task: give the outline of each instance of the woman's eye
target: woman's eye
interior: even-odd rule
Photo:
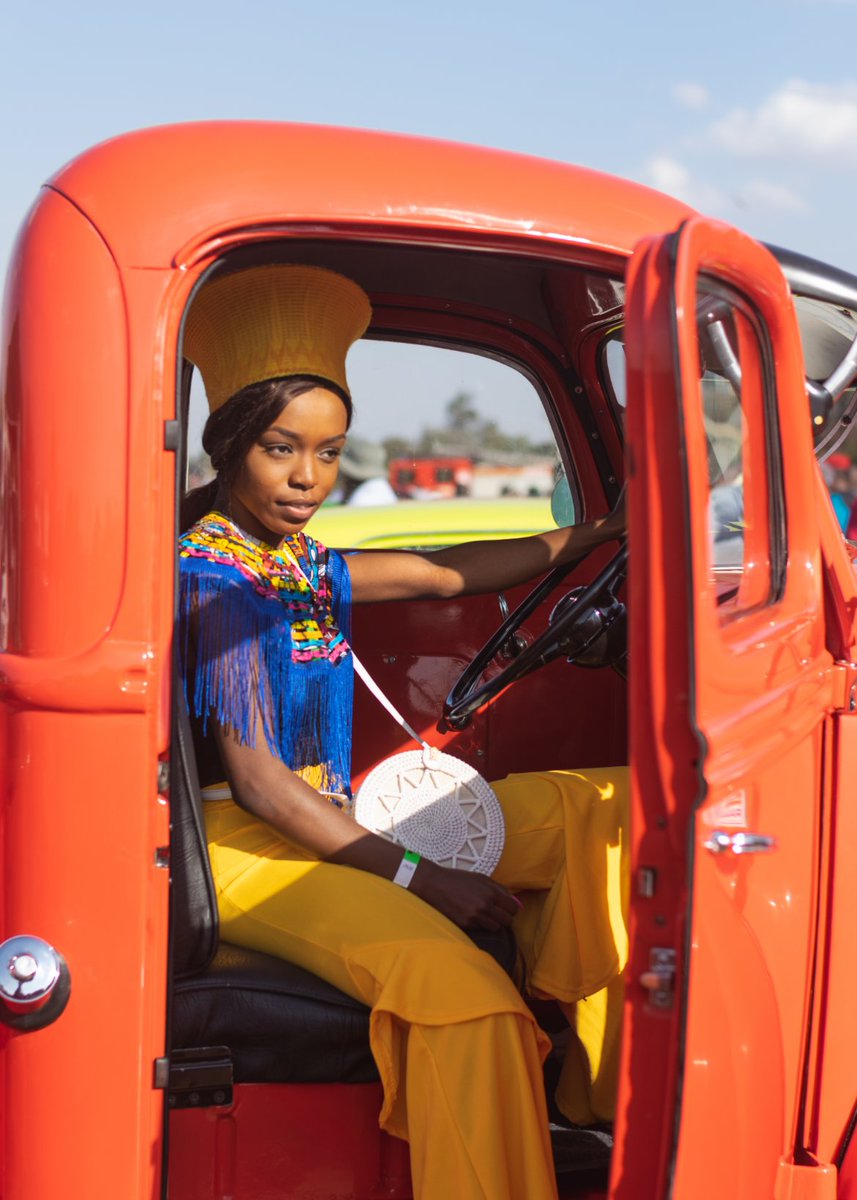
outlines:
[[[273,444],[266,447],[265,446],[266,452],[276,457],[284,457],[292,452],[292,448],[286,444]]]
[[[338,448],[333,448],[323,451],[321,454],[322,459],[326,462],[333,462],[339,457],[341,452]]]

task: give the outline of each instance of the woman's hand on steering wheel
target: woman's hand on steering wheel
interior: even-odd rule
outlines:
[[[625,492],[624,487],[614,507],[601,525],[599,531],[604,534],[603,541],[625,538],[627,532],[626,523]]]
[[[589,528],[596,534],[590,545],[575,559],[555,569],[537,584],[515,611],[510,614],[464,670],[449,692],[444,707],[443,718],[451,728],[462,728],[474,713],[507,686],[563,654],[571,662],[578,661],[600,642],[611,651],[607,661],[617,662],[622,656],[616,652],[616,633],[624,623],[624,605],[617,600],[617,592],[624,582],[627,566],[625,496],[624,489],[609,516],[592,523]],[[522,625],[569,571],[578,566],[593,550],[614,539],[621,541],[618,549],[591,582],[573,590],[553,608],[548,628],[502,667],[499,672],[486,679],[485,673],[499,651],[509,643]],[[612,630],[609,646],[602,638]]]
[[[521,907],[507,889],[486,875],[462,870],[442,867],[424,858],[419,864],[411,885],[412,891],[460,927],[466,929],[477,928],[493,931],[509,926]]]

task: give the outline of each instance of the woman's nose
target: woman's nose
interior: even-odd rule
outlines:
[[[295,455],[291,463],[290,482],[292,486],[308,489],[314,486],[317,480],[316,464],[313,456],[309,454]]]

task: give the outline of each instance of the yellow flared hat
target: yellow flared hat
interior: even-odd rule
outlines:
[[[345,357],[350,346],[364,333],[371,319],[371,306],[365,291],[353,281],[326,268],[297,265],[273,265],[251,268],[217,278],[201,289],[188,312],[184,340],[184,355],[200,369],[212,412],[248,384],[279,376],[311,375],[333,382],[350,395],[345,370]]]

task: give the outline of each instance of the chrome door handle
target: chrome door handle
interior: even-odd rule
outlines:
[[[42,938],[29,935],[17,935],[0,943],[0,1021],[20,1031],[30,1031],[40,1029],[56,1020],[64,1010],[69,998],[71,984],[69,970],[63,956]]]
[[[735,855],[769,853],[777,848],[777,838],[767,835],[742,831],[734,833],[730,833],[723,830],[714,830],[703,844],[710,853],[720,855],[729,852]]]

